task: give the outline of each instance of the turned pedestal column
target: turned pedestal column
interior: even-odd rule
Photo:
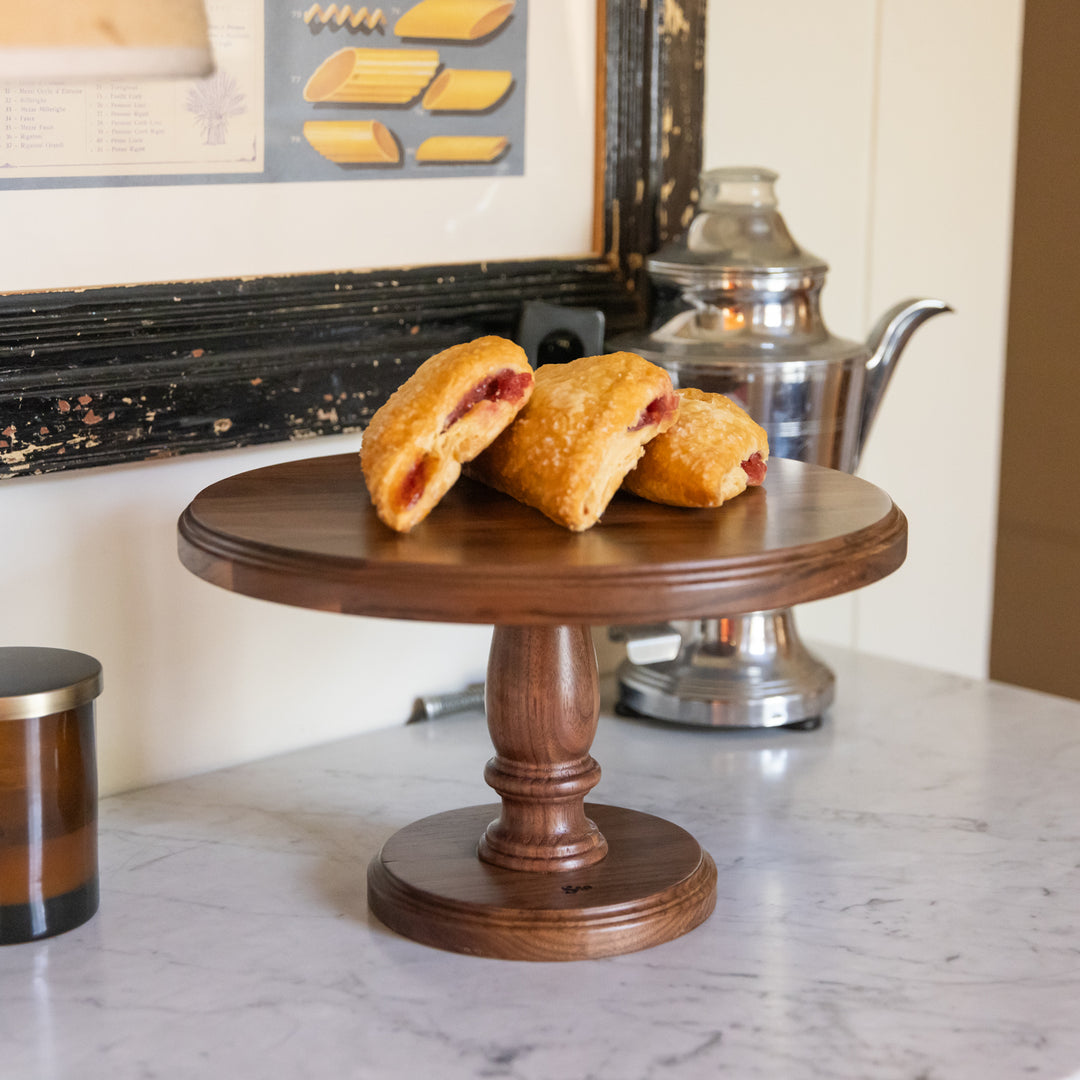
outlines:
[[[589,752],[597,727],[599,708],[598,677],[590,630],[580,625],[495,627],[490,653],[486,698],[489,731],[496,753],[485,768],[485,779],[501,797],[501,805],[476,807],[435,815],[405,828],[389,841],[369,868],[369,904],[383,922],[409,937],[455,951],[515,959],[573,959],[611,955],[651,946],[690,930],[708,916],[715,902],[716,865],[687,832],[665,820],[626,809],[585,803],[585,796],[600,780],[600,769]]]
[[[501,815],[488,826],[479,843],[479,857],[492,865],[514,870],[563,871],[591,866],[607,854],[607,842],[584,811],[584,797],[600,780],[600,768],[589,752],[597,728],[599,705],[597,670],[588,626],[556,626],[552,627],[497,627],[493,633],[485,695],[489,731],[496,754],[485,767],[485,780],[502,798]]]

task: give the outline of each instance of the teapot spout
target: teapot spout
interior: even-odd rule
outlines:
[[[859,432],[854,470],[865,446],[869,431],[876,416],[886,389],[900,355],[912,334],[921,324],[934,315],[954,310],[947,303],[934,299],[914,299],[901,302],[890,309],[879,319],[868,337],[867,345],[870,355],[867,362]]]

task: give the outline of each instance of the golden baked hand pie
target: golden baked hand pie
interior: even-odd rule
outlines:
[[[468,474],[538,510],[557,523],[577,532],[590,528],[599,519],[623,479],[642,454],[642,446],[673,423],[678,404],[668,373],[633,353],[621,352],[540,366],[536,371],[533,395],[512,424],[468,467]]]
[[[766,432],[741,407],[723,395],[687,388],[676,391],[680,402],[676,423],[649,443],[641,460],[622,482],[626,489],[650,501],[683,507],[715,507],[743,492],[747,487],[761,484],[766,474],[769,452]]]
[[[533,373],[525,352],[513,342],[499,337],[485,337],[447,349],[426,360],[390,397],[374,415],[364,433],[360,452],[362,472],[373,504],[381,521],[399,532],[407,532],[423,520],[456,481],[463,463],[472,459],[502,432],[529,398],[533,387]]]

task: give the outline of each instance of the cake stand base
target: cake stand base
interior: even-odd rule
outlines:
[[[368,897],[371,910],[388,927],[417,942],[455,952],[513,960],[558,961],[607,957],[655,946],[692,930],[707,918],[715,905],[716,866],[687,831],[658,817],[623,808],[587,803],[584,808],[609,843],[605,858],[581,869],[555,872],[524,872],[498,867],[477,857],[478,842],[500,811],[499,804],[468,807],[423,818],[394,834],[368,868]]]

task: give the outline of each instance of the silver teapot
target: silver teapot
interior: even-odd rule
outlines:
[[[762,168],[723,168],[702,174],[698,210],[686,233],[650,257],[645,265],[657,290],[660,325],[645,336],[627,336],[609,343],[611,348],[633,351],[667,369],[676,385],[721,393],[739,402],[768,433],[771,454],[854,472],[898,358],[913,331],[932,315],[952,309],[939,299],[907,300],[886,311],[863,344],[831,335],[821,315],[820,295],[829,266],[797,245],[777,208],[775,172]],[[648,627],[614,627],[609,636],[627,644],[627,659],[618,670],[620,710],[659,719],[706,726],[755,727],[817,724],[833,698],[834,676],[800,641],[791,609]]]

